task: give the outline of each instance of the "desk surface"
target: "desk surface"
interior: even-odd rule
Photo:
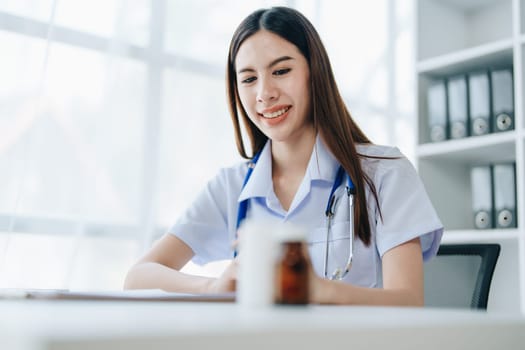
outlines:
[[[518,315],[486,313],[477,311],[422,308],[335,306],[277,307],[255,310],[244,309],[233,303],[155,302],[64,301],[19,300],[15,301],[0,301],[0,348],[17,350],[48,349],[125,349],[129,350],[140,349],[156,350],[161,349],[209,348],[218,349],[268,349],[290,347],[294,349],[320,349],[329,345],[331,350],[344,347],[355,349],[476,349],[525,349],[525,317]]]

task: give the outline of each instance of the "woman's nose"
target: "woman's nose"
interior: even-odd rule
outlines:
[[[259,90],[258,88],[257,97],[257,102],[266,102],[271,101],[277,99],[278,95],[278,90],[274,83],[269,79],[260,79]]]

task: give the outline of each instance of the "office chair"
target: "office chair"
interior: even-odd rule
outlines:
[[[486,309],[488,301],[490,287],[494,271],[500,252],[500,244],[445,244],[440,246],[436,257],[424,265],[425,276],[425,306],[458,308]]]

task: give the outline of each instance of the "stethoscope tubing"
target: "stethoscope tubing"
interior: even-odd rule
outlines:
[[[328,199],[325,211],[327,226],[327,234],[325,248],[324,271],[324,277],[332,279],[343,279],[349,271],[351,267],[353,256],[354,226],[354,212],[353,208],[354,204],[355,187],[349,175],[345,172],[343,167],[339,165]],[[343,272],[339,267],[330,277],[327,273],[329,250],[329,245],[331,233],[332,219],[335,214],[335,209],[339,199],[336,195],[336,191],[342,184],[345,174],[347,179],[346,190],[349,202],[349,223],[350,227],[349,248],[349,256]],[[242,222],[246,217],[248,208],[249,199],[245,199],[239,203],[236,228],[238,230]],[[248,164],[248,169],[241,188],[242,191],[250,178],[261,153],[259,151]],[[234,253],[234,258],[239,254],[235,248]]]

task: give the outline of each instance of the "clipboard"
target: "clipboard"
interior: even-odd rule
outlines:
[[[116,291],[72,291],[64,289],[0,289],[0,300],[7,299],[59,300],[114,301],[127,301],[182,302],[235,302],[235,292],[228,293],[208,294],[179,293],[175,292],[168,292],[158,289],[144,289]]]

